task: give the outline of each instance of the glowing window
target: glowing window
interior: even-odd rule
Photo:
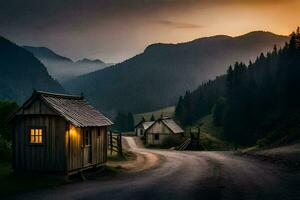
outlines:
[[[42,136],[43,132],[42,129],[30,129],[30,143],[33,144],[40,144],[42,143],[42,139],[43,135]]]

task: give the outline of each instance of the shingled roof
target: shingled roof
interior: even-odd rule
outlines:
[[[107,126],[114,124],[106,117],[96,109],[87,103],[82,96],[77,96],[60,94],[50,93],[39,91],[35,91],[34,94],[40,96],[43,101],[50,107],[54,109],[58,114],[74,125],[78,127],[86,127]]]
[[[142,125],[144,130],[146,130],[150,127],[153,126],[151,125],[155,123],[155,121],[151,121],[149,122],[143,122]]]
[[[182,133],[184,132],[182,128],[172,119],[162,119],[162,122],[174,133]]]
[[[153,122],[152,123],[149,127],[147,127],[146,131],[148,130],[157,123],[162,122],[172,133],[176,134],[183,133],[184,131],[174,120],[169,117],[164,117],[160,118]]]

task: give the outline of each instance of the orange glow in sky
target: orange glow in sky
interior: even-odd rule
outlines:
[[[0,7],[0,34],[20,44],[48,47],[63,55],[75,59],[85,57],[102,59],[107,62],[120,62],[142,52],[150,44],[159,42],[164,43],[180,43],[203,37],[215,35],[224,35],[235,36],[258,30],[269,31],[277,34],[288,35],[300,25],[300,0],[153,0],[149,1],[141,0],[113,0],[109,1],[103,0],[89,0],[85,1],[75,0],[70,4],[66,1],[53,1],[39,2],[32,0],[28,0],[24,3],[10,3],[10,1]],[[11,15],[12,10],[17,14]]]

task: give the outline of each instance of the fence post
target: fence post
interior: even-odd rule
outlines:
[[[198,128],[197,137],[197,147],[199,150],[200,146],[200,127]]]
[[[113,146],[112,133],[112,131],[110,131],[110,153],[112,156]]]
[[[118,136],[119,138],[119,145],[118,143],[119,148],[119,152],[121,156],[123,156],[122,147],[122,136],[121,131]]]

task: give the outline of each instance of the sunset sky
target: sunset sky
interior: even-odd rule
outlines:
[[[263,30],[286,35],[295,29],[300,23],[300,0],[197,0],[68,0],[51,0],[46,1],[36,0],[0,0],[0,35],[5,37],[21,45],[46,46],[65,56],[75,59],[85,57],[102,59],[107,62],[118,62],[142,52],[147,45],[158,42],[167,43],[177,43],[191,40],[201,37],[223,34],[234,36],[257,30]]]

